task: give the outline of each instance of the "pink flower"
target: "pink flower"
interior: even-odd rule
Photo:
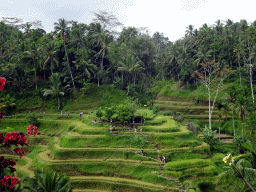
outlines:
[[[38,133],[38,128],[36,126],[32,125],[31,125],[27,127],[28,135],[31,136],[31,131],[35,132],[34,133],[34,135],[35,137]]]
[[[0,91],[4,90],[3,89],[4,84],[5,86],[6,79],[1,77],[0,78]]]

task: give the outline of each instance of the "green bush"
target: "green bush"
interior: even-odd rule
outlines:
[[[35,112],[30,113],[27,117],[27,121],[29,125],[39,126],[39,122],[38,117]]]
[[[103,115],[103,112],[101,108],[98,108],[96,111],[96,117],[100,118],[100,120]]]
[[[130,116],[132,116],[132,111],[130,111],[129,107],[126,105],[121,104],[121,106],[120,104],[117,108],[117,114],[120,121],[126,124],[127,124],[130,119]]]
[[[105,107],[104,109],[105,113],[105,117],[108,119],[112,119],[110,118],[114,115],[115,111],[115,108],[113,107]]]

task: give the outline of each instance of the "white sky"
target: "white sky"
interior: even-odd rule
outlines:
[[[205,23],[212,25],[218,19],[223,20],[223,24],[228,18],[238,23],[241,19],[246,19],[248,23],[252,22],[256,19],[254,7],[255,0],[245,0],[241,1],[235,0],[22,0],[1,0],[0,13],[0,17],[17,17],[25,21],[32,22],[36,20],[40,20],[43,26],[43,29],[49,32],[54,30],[53,22],[58,22],[58,19],[63,17],[67,20],[72,20],[87,24],[92,23],[93,13],[102,10],[113,13],[125,27],[131,26],[138,27],[147,27],[152,35],[154,32],[159,31],[169,38],[170,41],[174,41],[184,36],[186,28],[191,24],[198,29]]]

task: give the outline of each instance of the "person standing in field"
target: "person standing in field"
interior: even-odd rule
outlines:
[[[162,162],[165,163],[165,156],[163,154],[163,157]]]
[[[67,112],[67,116],[69,117],[69,112]]]
[[[134,132],[135,130],[135,134],[137,134],[137,129],[135,128]]]

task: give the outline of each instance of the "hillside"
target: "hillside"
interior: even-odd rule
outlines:
[[[226,188],[220,185],[217,175],[223,172],[224,163],[222,159],[229,152],[239,155],[235,145],[231,143],[217,142],[212,153],[208,144],[204,142],[201,134],[195,135],[187,129],[186,122],[196,119],[207,121],[207,106],[196,105],[187,99],[158,96],[153,105],[159,105],[159,112],[157,116],[146,106],[141,106],[134,115],[143,115],[147,122],[142,126],[137,126],[137,134],[127,126],[116,125],[116,131],[111,134],[109,130],[110,124],[101,122],[96,116],[95,109],[101,107],[117,106],[130,100],[124,92],[113,90],[105,86],[87,93],[75,92],[73,98],[63,102],[63,115],[56,109],[57,105],[49,98],[44,101],[45,106],[34,105],[27,103],[26,110],[11,116],[5,116],[0,125],[0,130],[10,126],[13,130],[26,132],[28,110],[35,112],[39,119],[39,135],[35,137],[28,137],[30,147],[23,147],[27,153],[22,161],[18,160],[17,171],[17,176],[28,175],[32,177],[34,168],[39,167],[49,168],[61,174],[65,174],[70,177],[71,183],[77,191],[175,191],[201,191],[206,188],[210,190],[221,191]],[[185,122],[181,123],[175,121],[170,111],[175,111],[178,115],[183,114]],[[165,162],[158,161],[158,155],[166,157]],[[217,110],[214,110],[213,121],[217,121]],[[231,135],[226,135],[223,139],[232,139]],[[65,111],[69,112],[70,116],[64,115]],[[83,112],[83,117],[79,117],[79,112]],[[235,186],[241,188],[241,182]],[[40,109],[46,112],[40,114]],[[30,109],[33,105],[37,109]],[[22,103],[22,98],[18,102]],[[226,118],[222,118],[223,123]]]

